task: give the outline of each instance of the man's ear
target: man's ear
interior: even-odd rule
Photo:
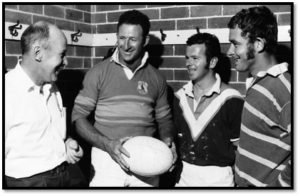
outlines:
[[[264,51],[265,49],[266,40],[262,38],[260,38],[258,37],[255,42],[254,45],[255,48],[258,53],[260,53]]]
[[[36,45],[34,47],[33,45],[33,50],[35,59],[36,61],[41,62],[42,58],[42,51],[40,46]]]
[[[218,61],[218,57],[213,57],[210,61],[210,63],[209,68],[212,69],[217,65]]]
[[[150,38],[148,34],[145,38],[144,48],[147,44],[148,44],[150,39]]]

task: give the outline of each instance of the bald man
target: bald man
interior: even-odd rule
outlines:
[[[8,187],[71,187],[86,186],[87,184],[81,172],[76,164],[83,155],[83,151],[76,141],[69,137],[66,137],[66,116],[65,109],[62,104],[62,99],[58,89],[54,82],[57,80],[59,71],[67,64],[66,54],[67,46],[67,41],[65,35],[56,25],[41,21],[27,27],[21,37],[22,58],[18,62],[16,67],[5,75],[5,171],[6,183]],[[70,167],[74,171],[70,173]]]

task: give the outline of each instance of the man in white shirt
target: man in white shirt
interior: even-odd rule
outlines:
[[[5,171],[6,183],[8,187],[65,187],[86,186],[87,184],[82,174],[77,165],[72,165],[67,163],[75,164],[83,155],[83,151],[76,141],[69,137],[66,137],[66,114],[62,104],[62,99],[58,89],[54,83],[60,70],[67,65],[67,60],[65,56],[67,47],[67,41],[65,36],[59,28],[52,24],[41,21],[27,27],[21,38],[22,58],[13,70],[9,71],[5,76]],[[73,168],[73,172],[69,171]]]

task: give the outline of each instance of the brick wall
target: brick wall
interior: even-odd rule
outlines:
[[[256,5],[175,5],[152,5],[96,5],[92,17],[92,21],[96,34],[107,33],[116,33],[116,26],[120,15],[125,11],[129,9],[137,9],[144,13],[150,18],[151,24],[151,31],[168,30],[184,30],[200,28],[201,29],[227,28],[227,24],[232,16],[241,9],[256,6]],[[155,63],[155,65],[165,76],[170,86],[175,91],[187,82],[188,78],[185,69],[185,45],[156,45],[147,47],[151,57],[150,61]],[[233,87],[240,91],[244,96],[245,92],[245,80],[248,73],[239,73],[234,70],[234,63],[229,59],[225,55],[230,44],[221,44],[222,54],[222,58],[217,70],[224,82],[228,83]],[[291,9],[289,5],[266,5],[275,13],[278,20],[278,25],[291,25]],[[280,43],[278,54],[279,61],[286,61],[291,62],[291,49],[289,43]],[[103,57],[109,47],[96,47],[95,57]]]
[[[255,5],[183,5],[169,5],[165,4],[161,5],[144,5],[146,4],[132,5],[128,4],[120,5],[113,4],[109,5],[86,5],[82,4],[78,5],[52,5],[48,4],[40,5],[16,5],[5,5],[5,22],[10,22],[15,23],[17,19],[22,24],[31,24],[40,20],[44,20],[56,24],[64,30],[72,31],[76,32],[79,28],[82,32],[91,34],[116,33],[116,27],[119,16],[125,11],[129,9],[137,9],[144,13],[150,18],[151,24],[151,31],[166,30],[185,30],[198,28],[203,29],[227,28],[227,24],[232,15],[243,8],[251,7]],[[57,84],[62,94],[64,104],[68,109],[69,117],[73,106],[74,100],[80,89],[85,73],[94,65],[102,60],[110,47],[95,47],[68,45],[68,49],[67,56],[69,64],[59,75]],[[176,91],[189,80],[185,68],[185,45],[167,45],[155,44],[147,46],[150,56],[150,62],[158,68],[164,75],[167,80],[171,92]],[[237,89],[243,94],[245,94],[245,80],[248,73],[239,73],[235,71],[233,62],[225,55],[229,46],[228,43],[221,44],[222,56],[221,61],[218,66],[217,72],[221,75],[222,80]],[[8,71],[15,67],[17,61],[21,56],[20,41],[5,40],[5,67]],[[276,15],[279,25],[291,25],[291,9],[289,5],[267,5]],[[287,43],[280,43],[278,49],[278,58],[280,62],[285,61],[292,63],[291,45],[288,41]],[[168,176],[163,176],[166,180],[162,186],[166,186],[173,183],[173,179]],[[82,167],[86,175],[88,175],[89,170]],[[90,165],[88,160],[82,164]],[[71,127],[69,123],[67,127]]]

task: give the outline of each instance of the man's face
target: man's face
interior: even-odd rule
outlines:
[[[138,59],[142,58],[142,54],[143,48],[146,44],[143,38],[143,31],[141,26],[139,25],[123,24],[119,26],[117,39],[118,40],[119,58],[121,63],[127,66],[133,65]]]
[[[236,70],[242,72],[246,71],[250,71],[254,69],[253,64],[254,66],[255,58],[255,53],[253,44],[249,43],[247,38],[241,36],[242,30],[237,27],[234,29],[230,29],[229,36],[229,40],[231,43],[230,47],[227,52],[228,56],[229,56],[235,60]]]
[[[186,51],[186,64],[188,73],[190,80],[191,80],[195,83],[202,80],[207,74],[209,71],[209,69],[207,65],[207,61],[205,53],[206,49],[206,48],[205,44],[194,44],[196,45],[187,46]]]
[[[58,77],[58,74],[61,69],[68,64],[66,57],[67,43],[67,41],[63,33],[58,29],[52,29],[50,26],[50,35],[49,42],[50,46],[46,49],[43,48],[43,57],[42,66],[43,78],[44,82],[53,82],[57,81]]]

